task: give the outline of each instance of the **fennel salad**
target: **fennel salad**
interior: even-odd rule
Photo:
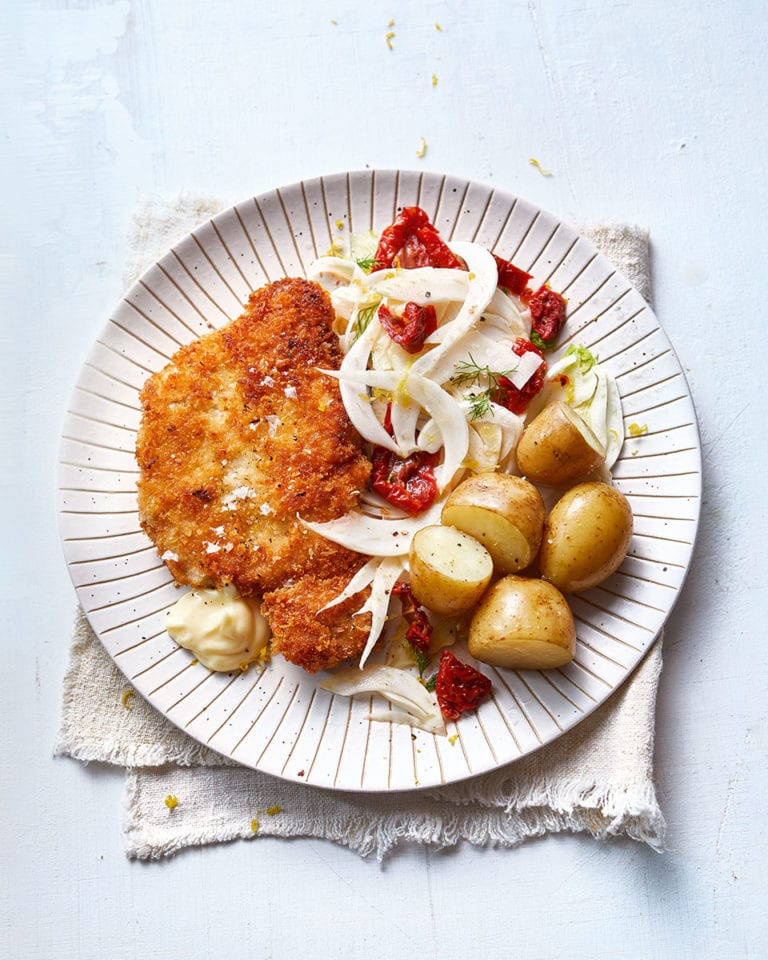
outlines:
[[[313,532],[370,558],[328,607],[369,588],[361,613],[371,613],[370,631],[358,666],[335,672],[321,683],[324,688],[343,695],[379,693],[389,701],[389,710],[371,717],[402,722],[443,734],[446,722],[477,706],[490,687],[483,675],[446,650],[462,630],[462,622],[438,617],[418,604],[409,589],[409,554],[415,533],[438,523],[447,498],[460,482],[471,476],[498,473],[519,475],[516,450],[527,422],[551,402],[565,403],[586,425],[602,451],[602,477],[606,480],[623,444],[623,419],[617,384],[586,348],[572,344],[553,364],[546,361],[566,320],[567,300],[545,285],[533,291],[529,274],[474,242],[443,240],[423,209],[406,206],[382,233],[349,234],[310,266],[309,277],[328,290],[336,315],[336,330],[344,358],[338,370],[324,372],[338,379],[342,400],[352,424],[371,447],[372,476],[358,509],[326,523],[305,523]],[[464,692],[455,709],[446,705],[458,688]],[[432,658],[440,663],[436,674],[430,675]]]

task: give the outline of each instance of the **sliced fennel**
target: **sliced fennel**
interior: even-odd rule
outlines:
[[[379,561],[372,583],[369,597],[357,613],[362,614],[371,612],[371,625],[368,638],[359,663],[360,668],[364,667],[366,661],[379,638],[386,622],[392,590],[407,563],[400,558],[386,558]]]
[[[606,423],[606,466],[609,470],[617,460],[622,448],[624,440],[624,425],[620,394],[615,379],[608,375],[607,380]]]
[[[497,469],[500,458],[503,437],[501,428],[498,424],[489,422],[475,422],[470,427],[470,441],[467,455],[463,464],[466,468],[476,473],[490,472]]]
[[[550,367],[546,384],[527,413],[530,420],[547,404],[559,400],[564,401],[576,411],[589,426],[606,449],[605,467],[609,470],[619,455],[623,442],[623,418],[618,388],[613,377],[603,369],[588,349],[580,346],[571,346],[557,362]]]
[[[333,693],[349,696],[365,694],[379,694],[406,713],[412,720],[407,721],[430,732],[445,734],[445,726],[440,710],[435,699],[412,673],[398,668],[380,665],[368,665],[363,669],[351,668],[335,673],[320,683],[320,687]],[[379,715],[381,719],[399,719],[396,713],[392,718],[385,715]]]
[[[376,293],[403,303],[410,301],[423,305],[465,300],[469,287],[468,273],[460,270],[427,267],[395,271],[382,271],[369,277],[367,285]]]
[[[343,403],[350,420],[358,432],[372,443],[391,450],[400,456],[404,455],[393,438],[388,433],[378,419],[372,407],[365,383],[358,375],[367,371],[368,361],[374,341],[381,331],[380,325],[372,321],[354,343],[342,362],[339,371],[327,371],[339,379],[340,391]]]
[[[316,260],[311,264],[307,273],[308,279],[315,280],[323,285],[327,284],[329,278],[339,279],[349,281],[353,278],[356,268],[355,262],[346,258],[338,256],[327,256]]]
[[[428,377],[438,384],[446,381],[452,372],[450,359],[446,360],[447,352],[468,333],[480,319],[491,300],[497,287],[498,271],[492,255],[482,247],[473,243],[457,242],[449,245],[452,252],[464,260],[468,268],[468,291],[457,315],[451,323],[441,328],[444,334],[439,344],[418,358],[414,364],[415,372]]]
[[[372,721],[403,724],[412,727],[422,729],[426,732],[441,735],[446,735],[445,723],[439,712],[425,717],[409,713],[391,705],[388,710],[384,709],[372,709],[366,718]]]
[[[378,245],[379,235],[372,230],[362,233],[354,233],[350,234],[349,239],[350,257],[357,262],[361,262],[366,261],[373,262]]]
[[[329,609],[335,606],[358,593],[371,583],[374,579],[381,562],[379,558],[372,558],[354,575],[342,592],[322,607],[318,612]]]
[[[497,326],[501,328],[507,336],[528,338],[531,330],[531,318],[528,310],[521,312],[506,293],[497,287],[484,313],[484,327]]]
[[[401,558],[384,558],[374,557],[365,564],[353,577],[341,593],[320,609],[328,609],[359,592],[369,585],[371,586],[369,597],[355,615],[371,612],[371,625],[365,647],[358,664],[362,668],[381,635],[386,622],[392,589],[403,571],[408,567],[407,561]]]
[[[439,522],[440,514],[443,504],[438,500],[427,510],[415,517],[395,518],[372,517],[359,511],[352,511],[337,519],[325,522],[313,522],[301,520],[304,526],[329,540],[354,551],[374,557],[405,557],[409,552],[411,538],[415,532],[423,527]]]
[[[419,448],[414,437],[419,407],[429,416],[433,429],[439,432],[444,453],[442,463],[435,468],[435,477],[441,492],[450,484],[465,458],[469,441],[467,420],[461,406],[451,395],[435,382],[416,372],[415,366],[405,372],[368,370],[346,371],[337,371],[324,371],[349,388],[358,385],[355,404],[359,412],[363,413],[362,404],[368,402],[368,409],[374,417],[364,388],[384,390],[394,398],[392,422],[395,448],[399,456],[407,456]],[[370,434],[362,434],[372,442],[377,442]],[[392,440],[386,446],[392,450]]]

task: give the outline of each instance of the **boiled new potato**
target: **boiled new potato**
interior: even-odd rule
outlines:
[[[448,498],[441,513],[442,523],[458,528],[481,542],[491,554],[496,572],[501,574],[519,571],[528,566],[536,557],[542,537],[545,509],[541,495],[533,485],[522,478],[501,473],[489,473],[471,477],[458,485]]]
[[[547,519],[539,559],[541,575],[565,593],[579,592],[597,585],[615,572],[625,558],[631,538],[633,521],[631,508],[626,498],[615,488],[603,483],[583,483],[575,486],[565,493],[555,505]]]
[[[416,599],[426,607],[444,616],[454,616],[465,612],[475,606],[485,590],[493,573],[493,562],[490,554],[476,539],[451,526],[435,525],[423,528],[415,533],[412,540],[409,559],[411,589]]]
[[[605,448],[586,422],[566,403],[558,401],[546,406],[530,423],[523,432],[517,447],[517,461],[520,472],[534,482],[556,487],[567,486],[590,477],[605,460]]]
[[[576,633],[573,616],[565,598],[554,586],[546,581],[508,575],[495,583],[483,597],[471,621],[468,640],[469,650],[473,657],[488,664],[514,669],[547,669],[562,666],[574,658]]]

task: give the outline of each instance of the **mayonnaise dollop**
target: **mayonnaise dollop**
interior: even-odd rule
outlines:
[[[260,603],[255,599],[241,597],[233,587],[229,586],[220,590],[208,589],[193,590],[180,598],[167,613],[166,628],[171,637],[181,646],[191,651],[199,661],[211,670],[229,672],[256,660],[265,648],[270,636],[270,627],[260,611]]]

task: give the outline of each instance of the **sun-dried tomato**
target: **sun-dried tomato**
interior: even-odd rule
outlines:
[[[437,675],[435,690],[438,704],[445,719],[456,721],[463,712],[475,710],[491,691],[491,680],[470,665],[459,660],[448,650],[443,650]]]
[[[502,258],[494,254],[492,254],[497,266],[498,274],[498,285],[505,288],[514,295],[522,297],[526,292],[530,293],[528,286],[528,282],[532,275],[527,273],[516,267],[508,260]]]
[[[542,363],[522,388],[516,387],[509,378],[502,376],[498,377],[498,389],[499,395],[497,401],[512,412],[519,415],[524,413],[529,402],[542,389],[547,369],[547,364],[540,349],[528,340],[521,338],[516,338],[511,347],[512,351],[518,356],[522,356],[527,352],[533,352],[542,358]]]
[[[406,241],[403,250],[401,265],[409,268],[427,266],[439,268],[466,269],[462,263],[452,252],[445,242],[441,239],[437,230],[431,223],[420,228]]]
[[[390,437],[394,437],[394,430],[392,422],[392,403],[388,402],[386,405],[383,423],[384,428]]]
[[[415,206],[403,208],[390,226],[382,231],[374,258],[376,269],[392,267],[396,259],[403,268],[423,267],[427,266],[463,269],[463,265],[440,237],[436,228],[432,225],[426,212],[420,208]]]
[[[535,333],[540,339],[540,346],[547,348],[553,345],[566,319],[566,300],[559,294],[544,285],[530,297],[529,305],[532,321],[532,340]]]
[[[392,451],[384,447],[376,446],[373,451],[371,481],[372,488],[390,502],[411,515],[416,515],[430,506],[437,495],[437,483],[433,469],[439,459],[439,454],[417,451],[405,458],[400,458]]]
[[[415,650],[424,655],[428,654],[432,630],[432,625],[428,618],[425,609],[416,601],[409,584],[399,580],[392,589],[392,595],[399,598],[402,606],[402,616],[408,624],[405,637],[408,642]]]
[[[420,207],[404,207],[392,223],[382,231],[374,258],[376,268],[392,267],[395,258],[402,248],[408,236],[421,226],[430,222],[428,216]]]
[[[378,308],[378,320],[390,338],[407,352],[413,354],[420,352],[427,337],[437,329],[437,319],[435,307],[431,305],[421,306],[414,302],[407,302],[400,317],[395,316],[383,303]]]

